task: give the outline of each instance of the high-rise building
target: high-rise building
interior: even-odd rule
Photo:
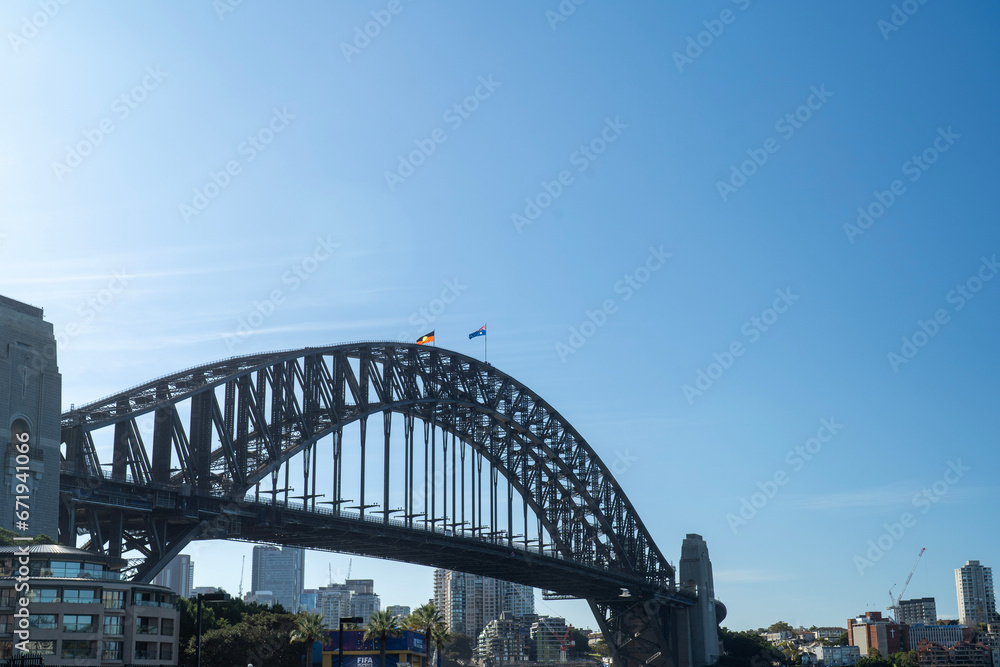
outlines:
[[[350,615],[353,616],[361,617],[367,620],[372,614],[380,609],[380,599],[374,592],[374,581],[370,579],[346,579],[345,584],[346,588],[351,591],[350,604]]]
[[[498,667],[512,663],[521,663],[529,660],[529,646],[528,642],[531,624],[536,620],[534,616],[526,617],[515,617],[513,613],[506,611],[501,613],[500,618],[490,621],[479,635],[475,651],[475,659],[480,664],[488,664]]]
[[[45,534],[53,539],[58,537],[61,423],[61,376],[57,367],[56,342],[52,324],[43,320],[43,310],[0,295],[0,389],[4,397],[0,409],[0,436],[10,445],[4,447],[3,468],[7,472],[0,487],[0,527],[25,535]],[[19,527],[15,521],[17,496],[31,495],[30,523]],[[26,477],[19,478],[14,475],[16,465],[27,468]],[[74,451],[68,451],[66,465],[77,465]],[[27,494],[15,490],[14,485],[23,483],[28,486]]]
[[[962,567],[955,570],[956,587],[959,611],[959,622],[975,629],[979,623],[988,623],[993,621],[996,610],[991,567],[982,566],[978,560],[970,560]]]
[[[298,612],[299,596],[303,589],[303,579],[305,551],[301,549],[289,547],[278,548],[273,546],[258,545],[253,548],[252,565],[251,593],[255,595],[263,591],[270,591],[276,602],[280,604],[290,613]]]
[[[530,634],[535,643],[536,653],[536,663],[554,663],[565,662],[570,633],[563,618],[542,616],[531,625]]]
[[[408,606],[400,605],[390,605],[386,607],[386,611],[387,611],[394,616],[400,619],[410,615],[412,609]]]
[[[300,608],[302,611],[315,612],[318,606],[318,593],[317,589],[305,589],[300,595]]]
[[[317,592],[317,610],[323,617],[328,629],[337,629],[339,625],[339,618],[351,616],[350,605],[351,591],[343,584],[332,584],[319,588]]]
[[[191,597],[194,564],[189,555],[179,554],[168,563],[152,581],[155,585],[165,586],[181,597],[186,598]]]
[[[526,616],[534,613],[534,590],[530,587],[476,575],[448,570],[436,569],[434,573],[434,604],[439,609],[446,624],[451,632],[464,634],[476,638],[491,620],[498,619],[503,611],[508,611],[517,616]]]
[[[899,602],[896,619],[897,623],[912,625],[920,624],[933,625],[937,622],[936,605],[934,597],[919,598],[921,599],[902,600]]]

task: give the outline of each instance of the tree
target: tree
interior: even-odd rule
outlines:
[[[290,639],[295,617],[264,612],[248,616],[236,624],[227,625],[204,632],[202,638],[202,664],[223,666],[252,664],[270,667],[301,667],[301,653],[298,647],[291,645]],[[178,664],[194,665],[196,653],[196,637],[190,637]]]
[[[768,627],[768,632],[781,632],[783,631],[792,632],[795,630],[791,625],[784,621],[779,621]]]
[[[365,640],[374,639],[379,639],[380,663],[381,667],[385,667],[386,663],[385,659],[386,655],[386,642],[389,637],[399,636],[401,631],[397,617],[387,610],[380,610],[372,613],[365,627],[363,636]]]
[[[424,635],[426,649],[430,654],[430,649],[434,640],[433,633],[436,628],[445,628],[444,620],[440,612],[433,603],[428,602],[414,610],[403,620],[403,627],[412,630],[422,632]]]
[[[898,652],[891,655],[890,660],[895,667],[917,667],[918,663],[917,651],[906,651],[904,652]]]
[[[836,643],[841,646],[848,646],[848,631],[844,631],[839,637]]]
[[[719,636],[723,643],[723,654],[720,658],[719,663],[720,667],[775,667],[779,665],[792,665],[791,659],[755,632],[733,632],[722,626],[719,631]]]
[[[452,635],[444,624],[442,623],[433,627],[431,631],[431,641],[433,642],[435,649],[435,658],[431,665],[435,665],[437,661],[436,657],[440,654],[443,647],[452,641]]]
[[[304,649],[308,657],[311,653],[317,640],[321,641],[326,638],[328,629],[325,621],[322,615],[318,613],[313,613],[303,612],[295,616],[295,625],[290,637],[290,643],[301,643],[305,644]],[[311,661],[307,658],[306,662]]]
[[[474,641],[470,636],[460,633],[452,636],[450,643],[445,647],[442,653],[442,663],[443,667],[457,667],[470,664],[474,653]]]
[[[874,649],[874,656],[870,649],[869,656],[860,658],[856,663],[855,667],[893,667],[893,663],[879,655],[877,649]]]

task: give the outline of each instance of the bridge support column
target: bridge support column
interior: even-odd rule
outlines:
[[[679,566],[679,585],[682,591],[697,595],[697,604],[688,611],[691,643],[692,667],[703,667],[716,663],[721,655],[718,627],[725,614],[723,606],[717,605],[714,595],[714,586],[711,562],[708,553],[707,545],[701,536],[696,534],[688,534],[682,543],[682,554]]]

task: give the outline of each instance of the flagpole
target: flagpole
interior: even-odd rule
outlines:
[[[487,329],[484,333],[484,362],[488,364],[488,321],[483,326]]]

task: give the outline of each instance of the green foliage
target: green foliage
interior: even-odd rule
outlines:
[[[44,534],[40,534],[32,538],[32,541],[15,541],[14,537],[21,537],[22,535],[13,531],[4,528],[0,528],[0,546],[45,545],[57,544],[57,542],[50,537]]]
[[[905,652],[898,652],[890,655],[890,660],[895,667],[917,667],[918,663],[917,651],[907,651]]]
[[[472,638],[464,634],[459,633],[452,636],[451,641],[442,649],[442,667],[460,667],[471,664],[475,644]]]
[[[224,667],[252,664],[270,667],[301,667],[303,651],[302,644],[290,644],[295,619],[290,615],[265,612],[250,615],[234,625],[227,624],[203,633],[202,640],[202,665]],[[194,665],[196,660],[196,637],[191,637],[183,648],[180,664]]]
[[[247,603],[235,597],[227,600],[202,604],[202,615],[203,641],[208,632],[237,625],[255,615],[266,614],[287,617],[290,625],[293,621],[293,617],[285,612],[279,604],[272,608],[256,603]],[[187,599],[178,599],[178,606],[180,611],[179,634],[180,647],[185,647],[197,634],[197,596]]]
[[[768,627],[768,632],[780,632],[784,631],[793,632],[794,628],[788,623],[784,621],[779,621]]]
[[[294,643],[305,643],[306,647],[311,647],[316,640],[322,641],[326,639],[328,629],[322,615],[318,613],[311,613],[303,612],[295,616],[295,626],[290,638],[290,641]]]
[[[854,667],[893,667],[893,663],[878,654],[878,650],[873,647],[874,651],[874,656],[871,649],[869,652],[869,656],[860,658]]]
[[[789,666],[793,664],[791,657],[772,645],[756,632],[733,632],[722,626],[718,632],[723,643],[724,653],[720,658],[719,663],[720,667],[777,667],[781,665]]]
[[[398,618],[393,614],[386,610],[379,610],[372,613],[364,629],[364,640],[378,639],[380,654],[380,663],[381,667],[385,667],[386,643],[386,638],[398,636],[401,632]]]
[[[568,648],[567,652],[569,659],[575,659],[582,658],[590,653],[589,640],[588,636],[589,632],[573,628],[571,635],[571,642]]]
[[[840,634],[840,636],[837,641],[837,644],[841,646],[848,646],[848,632],[846,631]]]

